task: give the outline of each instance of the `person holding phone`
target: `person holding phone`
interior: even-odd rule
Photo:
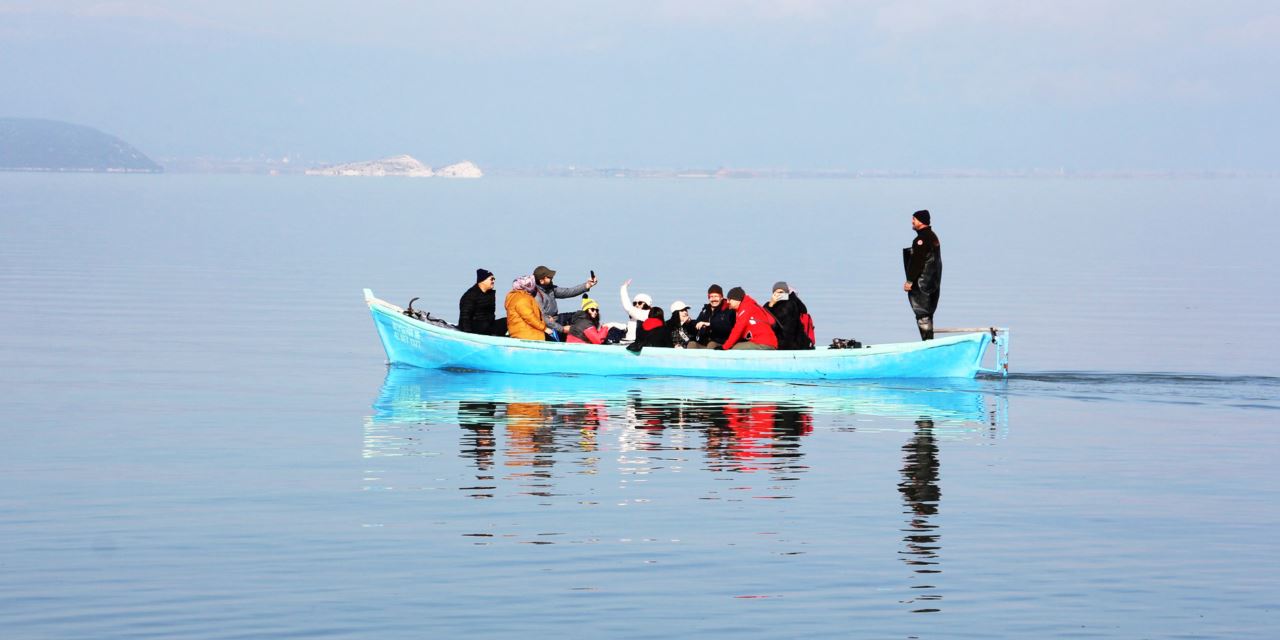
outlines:
[[[542,265],[534,268],[533,276],[536,282],[536,288],[534,294],[536,300],[543,313],[545,322],[556,331],[558,335],[566,335],[568,327],[573,321],[573,312],[561,314],[558,309],[557,299],[576,297],[586,293],[598,283],[593,270],[589,279],[584,284],[568,287],[557,287],[553,281],[557,271]]]

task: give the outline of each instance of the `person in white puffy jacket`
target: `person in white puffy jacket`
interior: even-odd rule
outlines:
[[[647,294],[641,293],[632,298],[629,294],[628,287],[633,280],[629,279],[620,286],[620,300],[623,308],[630,318],[626,328],[626,336],[619,341],[624,344],[629,344],[635,341],[638,325],[648,319],[653,299]]]

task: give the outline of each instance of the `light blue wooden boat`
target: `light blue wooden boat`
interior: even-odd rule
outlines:
[[[369,288],[363,291],[389,362],[429,369],[453,369],[526,374],[559,374],[616,376],[675,376],[756,380],[872,379],[877,378],[973,378],[979,373],[1007,374],[1008,331],[1000,329],[977,330],[920,342],[878,345],[859,349],[792,351],[725,351],[647,348],[636,355],[623,347],[523,340],[470,334],[412,319],[400,307],[375,297]],[[996,348],[995,367],[983,367],[984,354],[993,343]]]

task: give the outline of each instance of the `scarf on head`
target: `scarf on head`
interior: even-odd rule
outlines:
[[[531,294],[534,293],[536,286],[536,281],[532,275],[525,275],[515,279],[512,284],[512,289],[524,291]]]

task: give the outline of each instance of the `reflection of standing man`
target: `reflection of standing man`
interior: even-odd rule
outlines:
[[[496,441],[494,431],[498,406],[492,402],[480,402],[460,401],[458,409],[458,424],[464,431],[461,436],[460,457],[472,458],[478,470],[484,471],[492,467],[494,454],[496,450]],[[489,495],[482,497],[493,497]]]
[[[913,584],[910,598],[905,603],[931,603],[927,608],[914,609],[913,612],[938,612],[937,604],[942,598],[933,582],[941,572],[939,568],[941,547],[939,525],[931,520],[938,512],[941,495],[939,484],[939,450],[933,433],[934,423],[931,419],[923,418],[916,421],[916,431],[912,439],[903,446],[903,467],[901,471],[902,480],[898,486],[910,518],[903,539],[906,549],[900,553],[903,560],[920,578],[928,580],[930,584]]]
[[[933,515],[937,513],[941,494],[938,484],[940,463],[939,450],[933,433],[934,423],[931,419],[923,418],[916,421],[916,430],[912,440],[903,446],[904,464],[901,474],[903,479],[898,486],[912,514],[917,517]]]
[[[942,266],[940,243],[930,224],[930,214],[928,210],[919,210],[912,215],[911,224],[917,235],[911,247],[903,249],[903,258],[906,271],[906,281],[903,286],[917,320],[918,327],[922,340],[932,340],[934,335],[933,317],[939,301]]]

